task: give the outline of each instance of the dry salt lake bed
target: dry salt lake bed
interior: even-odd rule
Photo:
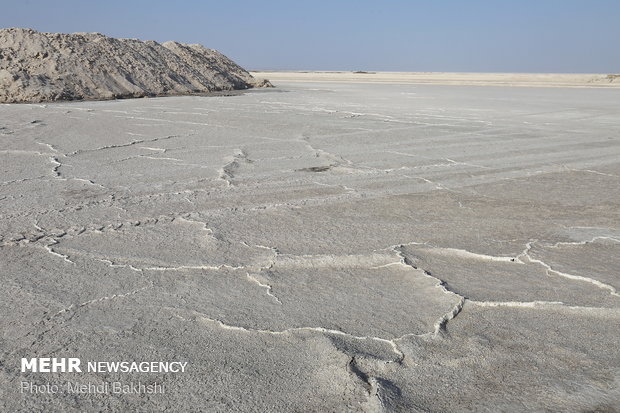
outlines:
[[[199,96],[68,103],[0,105],[0,314],[0,411],[147,411],[278,412],[617,411],[620,401],[620,90],[587,88],[536,88],[300,82],[278,82],[276,90],[258,90],[235,96]],[[74,357],[86,361],[187,361],[184,373],[21,373],[21,357]],[[67,391],[66,383],[161,383],[164,394],[75,394]],[[58,393],[22,391],[22,381],[38,386],[58,385]]]

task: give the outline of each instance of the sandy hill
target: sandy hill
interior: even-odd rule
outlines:
[[[170,42],[141,41],[136,39],[115,39],[96,33],[82,33],[68,34],[44,33],[28,29],[0,29],[0,102],[33,102],[82,99],[101,99],[186,94],[238,89],[269,85],[267,81],[254,79],[249,73],[227,57],[216,51],[199,45]]]

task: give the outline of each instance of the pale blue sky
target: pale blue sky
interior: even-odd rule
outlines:
[[[43,31],[65,32],[96,31],[115,37],[131,37],[161,41],[172,40],[201,44],[219,50],[248,69],[372,70],[417,71],[532,72],[620,73],[620,0],[489,0],[367,1],[363,0],[303,1],[284,0],[244,1],[207,1],[109,0],[105,1],[67,0],[48,1],[30,0],[0,0],[0,27],[28,27]]]

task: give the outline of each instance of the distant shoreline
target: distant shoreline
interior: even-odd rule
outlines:
[[[251,75],[267,78],[272,82],[337,82],[360,83],[402,84],[476,86],[542,87],[604,88],[620,88],[620,75],[610,74],[548,74],[512,73],[459,73],[437,72],[411,72],[337,71],[251,71]]]

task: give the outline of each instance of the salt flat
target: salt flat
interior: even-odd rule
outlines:
[[[620,88],[620,74],[614,74],[528,73],[493,73],[429,72],[378,72],[356,71],[352,72],[342,71],[257,71],[252,74],[258,78],[267,77],[277,82],[338,82],[384,84],[417,84],[422,85],[483,86],[552,87],[571,88]]]
[[[534,88],[280,81],[275,90],[259,90],[228,97],[178,97],[37,105],[0,105],[1,315],[0,410],[93,411],[101,410],[290,412],[367,411],[616,411],[620,400],[620,275],[620,92],[616,89],[580,88]],[[185,374],[20,373],[19,358],[48,356],[101,360],[176,360],[188,363]],[[164,395],[21,394],[19,385],[24,379],[38,384],[137,380],[164,383]]]

